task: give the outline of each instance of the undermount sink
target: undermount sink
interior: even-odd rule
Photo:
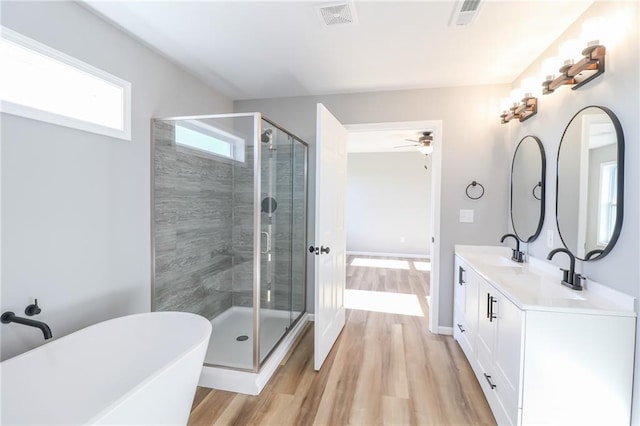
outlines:
[[[495,254],[480,254],[472,256],[472,257],[479,262],[484,264],[488,266],[505,267],[522,267],[523,263],[519,263],[514,261],[507,257]]]
[[[558,284],[558,287],[546,286],[542,287],[537,290],[537,294],[542,298],[551,299],[558,299],[581,300],[585,300],[585,298],[579,294],[573,292],[567,289],[562,288]]]
[[[540,300],[586,300],[586,298],[579,293],[563,287],[558,283],[554,283],[546,279],[533,275],[527,275],[509,274],[507,275],[502,275],[504,282],[508,282],[510,287],[519,287],[524,288],[526,292],[531,294]]]

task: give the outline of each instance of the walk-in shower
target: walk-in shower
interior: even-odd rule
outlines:
[[[307,144],[258,113],[245,113],[159,119],[152,120],[152,230],[153,272],[152,309],[194,312],[211,320],[213,330],[204,367],[231,369],[256,374],[261,372],[270,354],[277,352],[278,342],[287,342],[290,330],[300,328],[305,310],[306,270]]]

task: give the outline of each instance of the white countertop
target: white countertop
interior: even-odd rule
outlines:
[[[471,266],[475,271],[499,290],[522,310],[550,311],[621,316],[636,316],[634,309],[635,298],[587,279],[583,291],[573,290],[560,284],[561,278],[561,270],[546,262],[531,257],[528,262],[521,264],[511,261],[511,248],[496,246],[477,246],[455,245],[455,253]]]

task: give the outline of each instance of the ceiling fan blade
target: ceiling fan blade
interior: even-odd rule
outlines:
[[[418,144],[410,144],[412,145],[407,145],[395,146],[392,148],[399,148],[410,147],[421,146]]]
[[[414,139],[405,139],[405,141],[413,142],[418,143],[419,143],[419,141]]]

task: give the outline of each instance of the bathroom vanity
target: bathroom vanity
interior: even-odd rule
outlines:
[[[536,424],[630,424],[636,317],[634,310],[634,298],[587,280],[586,291],[576,291],[560,286],[560,272],[548,263],[533,259],[523,265],[510,261],[511,251],[505,247],[467,246],[455,245],[454,317],[454,338],[458,341],[474,371],[498,423],[523,425]]]

